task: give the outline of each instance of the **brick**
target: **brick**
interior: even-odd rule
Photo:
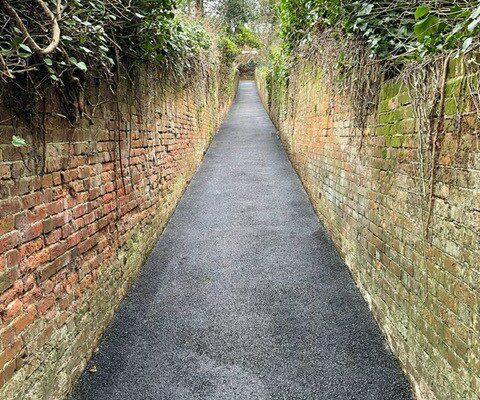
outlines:
[[[9,327],[5,329],[5,330],[1,335],[2,340],[3,348],[12,347],[13,342],[14,344],[15,336],[16,338],[15,332],[12,327]]]
[[[37,311],[39,315],[44,315],[55,303],[55,297],[53,294],[38,302],[37,307]]]
[[[69,216],[67,212],[63,212],[58,214],[57,214],[52,217],[51,218],[53,226],[54,229],[62,226],[66,224],[69,220]]]
[[[17,213],[21,211],[21,204],[19,199],[17,198],[9,198],[4,200],[0,201],[0,218],[3,218],[12,214],[13,214]]]
[[[54,244],[55,243],[59,241],[62,237],[62,230],[63,229],[59,228],[55,230],[46,235],[45,240],[46,245]]]
[[[40,192],[34,192],[22,197],[22,203],[23,209],[27,209],[32,208],[41,204],[42,204],[43,200],[43,194]]]
[[[5,252],[15,247],[20,244],[21,240],[19,231],[14,231],[9,233],[8,233],[0,237],[0,254]]]
[[[12,326],[14,330],[17,334],[19,334],[25,330],[34,320],[36,315],[34,311],[32,309],[31,311],[24,314],[20,316],[12,322]]]
[[[21,161],[23,157],[20,149],[16,147],[12,146],[8,146],[2,150],[3,158],[4,161]]]
[[[37,277],[37,281],[39,284],[50,278],[59,271],[66,266],[67,266],[71,259],[71,252],[67,252],[62,255],[51,262],[41,267],[36,273]]]
[[[21,338],[17,338],[11,346],[3,351],[0,355],[0,370],[5,367],[8,363],[15,359],[15,358],[20,352],[23,344]]]
[[[11,195],[12,196],[20,196],[26,194],[31,190],[31,186],[32,180],[31,178],[22,178],[17,181],[16,181],[14,187],[13,185],[10,191]]]
[[[17,266],[20,262],[20,254],[18,250],[14,249],[11,250],[5,253],[6,259],[6,264],[7,268],[11,268]]]
[[[47,204],[45,204],[47,214],[50,215],[54,215],[60,213],[65,210],[64,205],[64,200],[62,199],[58,199],[60,200],[57,200]]]
[[[68,246],[67,242],[63,241],[64,242],[59,242],[49,247],[50,256],[50,260],[53,260],[66,252],[68,248]]]
[[[8,164],[0,164],[0,179],[7,179],[11,178],[11,166]]]
[[[0,218],[0,236],[1,236],[13,230],[14,230],[14,222],[15,220],[13,215],[9,215],[2,218]]]
[[[16,299],[13,301],[5,307],[5,310],[3,314],[3,317],[5,321],[10,321],[12,320],[20,314],[23,308],[23,304],[22,303],[19,299]]]
[[[31,256],[33,254],[43,248],[43,240],[42,238],[38,238],[26,244],[22,244],[19,248],[20,257],[22,258]]]
[[[28,242],[42,235],[43,231],[43,224],[42,222],[38,222],[36,223],[31,225],[27,228],[23,230],[22,234],[24,242]]]
[[[12,270],[8,270],[6,271],[0,272],[0,294],[4,292],[8,289],[14,284],[16,276],[15,272]]]

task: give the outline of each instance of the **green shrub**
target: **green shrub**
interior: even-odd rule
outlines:
[[[167,67],[181,72],[190,65],[190,60],[202,50],[210,46],[210,41],[207,34],[201,25],[176,15],[176,8],[181,0],[134,0],[127,2],[120,0],[64,0],[60,3],[68,5],[58,14],[60,38],[55,49],[47,54],[41,54],[35,43],[42,49],[52,42],[54,35],[48,15],[43,11],[38,2],[27,0],[5,0],[0,3],[0,52],[2,58],[3,78],[8,77],[13,78],[18,74],[46,71],[53,81],[63,81],[72,74],[79,76],[88,70],[95,70],[110,76],[119,61],[141,62],[154,61],[161,67]],[[27,29],[33,41],[29,40],[20,30],[13,13],[17,14]],[[48,4],[54,16],[59,13],[57,8]]]
[[[239,46],[243,46],[245,45],[249,47],[257,49],[261,47],[261,41],[259,37],[247,27],[245,25],[241,25],[236,29],[235,33],[231,39]]]
[[[238,55],[242,53],[240,49],[233,40],[226,36],[222,36],[219,41],[219,48],[222,62],[228,65],[232,64],[235,60]]]
[[[480,2],[464,0],[454,2],[443,0],[425,0],[420,3],[416,0],[398,1],[385,0],[344,2],[340,0],[280,0],[281,34],[287,51],[303,43],[310,41],[316,33],[334,26],[340,27],[347,35],[357,35],[363,38],[373,53],[381,59],[388,60],[394,58],[396,63],[404,63],[413,60],[423,59],[429,55],[447,50],[457,50],[458,53],[467,51],[473,47],[478,38],[480,22]]]

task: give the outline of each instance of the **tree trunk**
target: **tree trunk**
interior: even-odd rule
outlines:
[[[202,18],[204,15],[204,4],[203,0],[195,0],[195,9],[196,17],[198,18]]]

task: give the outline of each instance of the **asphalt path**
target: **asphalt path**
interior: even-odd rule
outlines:
[[[316,216],[304,190],[285,153],[268,116],[261,105],[254,82],[240,82],[238,95],[228,115],[135,284],[129,292],[102,340],[100,346],[74,389],[71,398],[76,400],[135,399],[175,400],[336,399],[363,399],[392,400],[412,398],[409,385],[343,262]],[[94,364],[97,372],[88,371]]]

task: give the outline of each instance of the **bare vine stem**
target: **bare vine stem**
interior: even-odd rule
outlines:
[[[424,234],[427,240],[429,239],[429,227],[431,222],[434,202],[434,192],[436,173],[438,169],[437,163],[438,155],[441,146],[440,142],[445,133],[445,124],[444,120],[445,108],[445,91],[448,72],[448,67],[451,55],[450,52],[445,58],[442,71],[442,75],[439,88],[440,96],[437,115],[436,126],[432,140],[432,152],[429,191],[427,217]]]

